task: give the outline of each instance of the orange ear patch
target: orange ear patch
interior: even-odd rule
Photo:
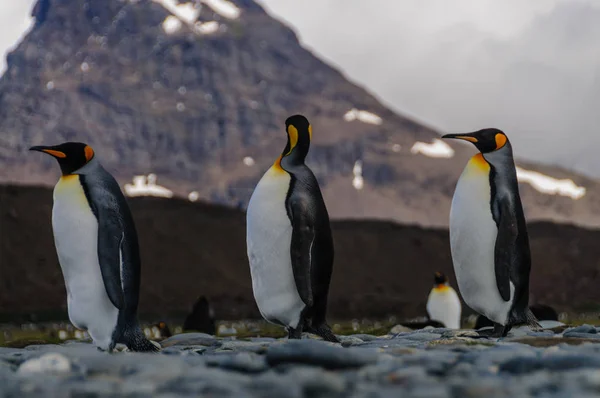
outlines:
[[[90,146],[86,145],[84,149],[86,160],[88,162],[92,159],[94,155],[94,151],[93,150]]]
[[[289,138],[290,144],[290,149],[286,156],[289,155],[297,144],[298,140],[298,131],[293,125],[289,125],[287,130]]]
[[[495,136],[496,148],[496,150],[500,149],[506,144],[507,140],[507,138],[505,134],[501,133],[497,133]]]
[[[311,141],[312,139],[312,127],[310,124],[308,127],[309,137]]]
[[[66,154],[60,151],[53,150],[49,149],[44,149],[43,152],[47,153],[57,158],[65,158],[67,157]]]

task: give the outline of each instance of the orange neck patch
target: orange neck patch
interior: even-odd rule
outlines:
[[[439,293],[444,292],[448,290],[449,290],[449,286],[445,284],[439,284],[435,286],[433,290]]]
[[[279,172],[284,172],[283,168],[281,166],[282,155],[280,155],[276,161],[275,161],[273,165],[273,169]]]
[[[488,163],[480,152],[472,157],[468,164],[470,169],[471,168],[483,171],[489,171],[490,167]]]

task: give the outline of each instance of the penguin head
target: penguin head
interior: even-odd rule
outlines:
[[[442,136],[442,138],[449,139],[459,139],[471,142],[475,145],[480,152],[485,153],[493,152],[503,148],[509,144],[508,138],[501,130],[493,128],[487,128],[472,133],[462,134],[449,134]]]
[[[435,272],[434,277],[434,281],[435,285],[439,285],[448,283],[448,278],[443,273],[439,272]]]
[[[302,115],[293,115],[286,119],[286,130],[288,138],[287,144],[282,153],[282,162],[289,164],[303,164],[310,147],[310,143],[312,136],[312,128],[308,120]]]
[[[58,145],[52,146],[34,146],[30,148],[30,150],[42,152],[46,153],[54,157],[58,161],[63,175],[67,175],[71,174],[85,165],[94,158],[94,152],[92,148],[84,143],[74,142],[69,142]]]

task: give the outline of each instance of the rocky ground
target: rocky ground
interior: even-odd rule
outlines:
[[[68,342],[63,345],[36,345],[22,349],[0,348],[0,396],[134,396],[287,397],[494,397],[498,396],[527,397],[592,397],[600,393],[600,328],[586,325],[573,328],[547,323],[545,327],[555,327],[536,332],[517,328],[504,339],[473,339],[474,331],[455,331],[447,329],[428,329],[404,332],[400,326],[383,336],[364,335],[341,336],[342,345],[311,339],[296,341],[267,338],[233,339],[194,333],[177,335],[161,342],[163,348],[160,354],[145,354],[125,352],[110,354],[100,352],[89,343]]]

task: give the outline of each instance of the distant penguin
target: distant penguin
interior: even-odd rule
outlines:
[[[206,297],[204,296],[200,296],[194,305],[190,314],[189,313],[184,322],[183,329],[185,331],[195,331],[215,335],[216,331],[214,313]]]
[[[455,329],[460,329],[461,313],[461,304],[457,294],[453,288],[449,285],[448,278],[440,272],[436,272],[434,276],[434,286],[431,290],[428,299],[426,308],[430,319],[443,323],[446,328]]]
[[[163,339],[164,339],[168,338],[172,336],[170,329],[166,323],[167,322],[161,321],[156,324],[153,326],[157,328],[158,332],[158,338]]]
[[[494,322],[493,337],[506,336],[513,325],[526,323],[533,327],[540,327],[535,317],[528,308],[531,259],[526,222],[521,202],[511,144],[505,134],[500,130],[490,128],[467,134],[448,134],[441,138],[461,139],[473,143],[481,152],[471,158],[458,181],[452,202],[450,217],[450,240],[453,263],[460,293],[468,305]]]
[[[117,182],[101,165],[90,146],[83,143],[68,142],[57,146],[36,146],[29,149],[51,155],[58,161],[63,175],[54,188],[52,222],[55,244],[66,287],[69,318],[77,328],[87,330],[95,345],[102,350],[112,351],[117,343],[125,344],[131,351],[157,351],[157,347],[146,338],[139,327],[137,316],[140,276],[140,259],[137,234],[129,208]]]
[[[250,266],[254,296],[260,312],[266,320],[283,326],[287,329],[289,338],[300,338],[303,331],[314,333],[328,341],[339,342],[326,322],[326,312],[328,293],[333,264],[334,251],[328,213],[317,181],[313,173],[305,164],[312,136],[312,128],[305,116],[295,115],[286,119],[287,143],[281,155],[264,175],[254,190],[247,209],[247,250]]]

